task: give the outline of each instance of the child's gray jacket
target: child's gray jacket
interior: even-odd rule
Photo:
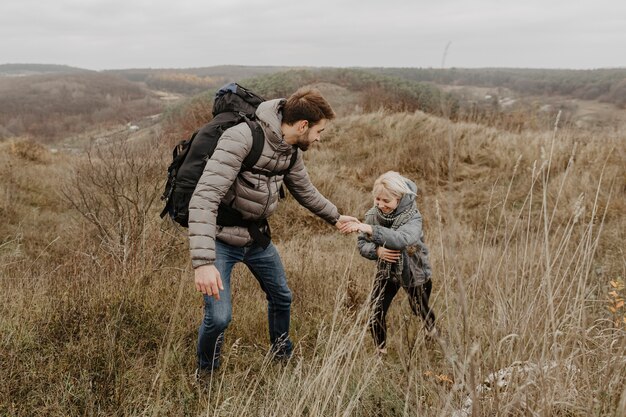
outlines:
[[[415,195],[408,193],[404,195],[394,213],[401,213],[412,207],[416,213],[404,223],[394,230],[388,220],[382,217],[375,206],[366,213],[365,222],[372,225],[373,232],[371,236],[363,233],[359,234],[357,241],[361,255],[367,259],[378,260],[376,250],[380,245],[388,249],[401,250],[403,259],[402,263],[403,267],[401,273],[403,287],[409,287],[421,285],[428,281],[432,274],[428,256],[428,250],[423,241],[422,217],[415,205]],[[409,187],[413,192],[417,192],[417,187],[411,180],[405,179]],[[380,269],[384,268],[385,261],[379,261],[377,267]]]

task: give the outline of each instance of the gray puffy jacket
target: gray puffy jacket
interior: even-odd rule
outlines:
[[[284,183],[289,191],[300,204],[329,223],[334,224],[339,217],[339,212],[333,204],[321,195],[311,182],[300,152],[292,169],[285,175],[268,176],[247,171],[240,171],[244,159],[251,150],[253,141],[251,131],[245,122],[224,131],[213,154],[207,163],[189,205],[189,235],[192,264],[194,268],[206,264],[212,264],[215,260],[215,238],[234,246],[244,246],[253,242],[246,227],[222,227],[216,225],[217,210],[220,202],[230,205],[241,213],[246,220],[261,220],[269,217],[277,208],[280,186]],[[257,118],[265,134],[265,144],[261,155],[254,168],[269,173],[274,173],[286,170],[296,149],[283,140],[281,129],[283,98],[261,103],[256,112]]]
[[[366,259],[379,260],[376,251],[379,246],[383,246],[388,249],[401,250],[403,258],[402,285],[407,286],[422,285],[430,279],[432,273],[428,255],[428,250],[423,241],[422,217],[419,211],[408,221],[396,230],[382,226],[376,210],[372,209],[366,214],[365,223],[372,225],[373,234],[369,236],[360,232],[357,241],[360,253]],[[394,212],[399,213],[415,205],[415,195],[405,194]],[[417,186],[410,180],[405,178],[406,183],[413,192],[417,192]]]

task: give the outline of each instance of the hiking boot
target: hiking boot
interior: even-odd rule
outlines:
[[[279,342],[275,344],[270,347],[270,354],[272,355],[272,359],[277,362],[286,362],[290,359],[292,355],[292,351],[293,351],[291,342],[287,339]]]
[[[272,350],[270,351],[272,359],[275,362],[284,363],[288,362],[291,358],[292,357],[292,353],[291,352],[281,351],[276,351]]]
[[[441,335],[439,329],[435,326],[434,326],[430,329],[426,329],[426,333],[425,338],[428,341],[436,341],[440,339]]]
[[[210,383],[213,374],[213,370],[209,369],[206,369],[196,368],[193,375],[193,381],[194,383],[202,386],[207,385]]]

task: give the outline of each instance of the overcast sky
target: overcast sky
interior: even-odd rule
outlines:
[[[200,67],[227,64],[253,65],[328,66],[441,67],[447,44],[445,67],[495,67],[576,68],[626,67],[626,0],[306,0],[0,0],[0,63],[41,63],[62,64],[91,69]]]

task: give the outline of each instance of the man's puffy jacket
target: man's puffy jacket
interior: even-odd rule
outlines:
[[[297,160],[287,174],[269,177],[260,173],[245,171],[240,172],[243,160],[251,150],[253,141],[252,134],[246,123],[242,123],[225,131],[220,139],[212,156],[207,162],[189,205],[189,234],[192,263],[194,268],[206,264],[212,264],[215,260],[215,238],[234,246],[244,246],[252,242],[247,227],[222,227],[216,225],[217,212],[220,201],[232,207],[241,213],[246,220],[261,220],[269,217],[277,207],[279,196],[279,190],[283,182],[294,197],[300,204],[329,223],[334,224],[340,216],[337,208],[321,194],[312,184],[302,159],[302,152],[298,152]],[[281,127],[283,99],[277,99],[261,103],[255,113],[265,135],[265,144],[261,155],[253,169],[268,172],[280,172],[287,169],[290,163],[292,154],[297,149],[286,143],[282,137]]]

